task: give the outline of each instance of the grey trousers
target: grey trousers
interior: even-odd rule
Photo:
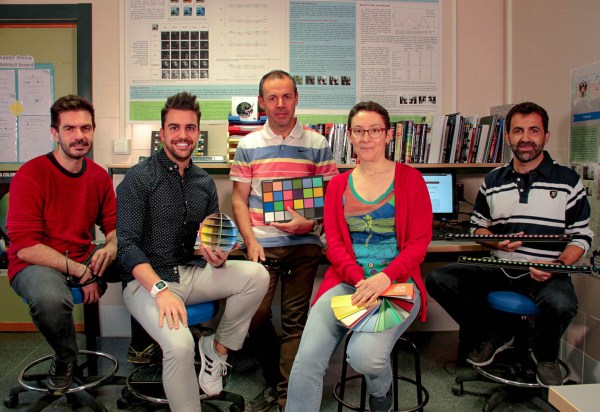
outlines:
[[[203,302],[226,299],[226,307],[216,331],[215,339],[231,350],[237,350],[241,348],[247,333],[251,319],[265,295],[269,281],[268,272],[261,264],[245,261],[227,261],[221,268],[214,268],[208,264],[205,268],[191,266],[183,266],[179,267],[180,283],[167,282],[170,290],[180,297],[186,305],[190,305]],[[163,386],[172,411],[200,411],[199,385],[194,366],[194,341],[190,330],[181,326],[177,329],[169,329],[167,325],[161,328],[159,324],[159,314],[155,299],[135,280],[129,283],[123,292],[124,300],[129,311],[161,347],[163,354]]]

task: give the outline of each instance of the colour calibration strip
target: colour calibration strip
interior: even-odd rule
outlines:
[[[217,247],[226,252],[232,250],[237,241],[238,229],[233,220],[227,215],[223,213],[209,215],[202,223],[199,232],[200,244],[213,249]]]
[[[293,219],[292,215],[286,209],[292,208],[298,213],[308,219],[319,219],[323,217],[324,199],[324,185],[323,176],[269,180],[262,181],[263,205],[264,219],[265,223],[274,222],[285,222]]]

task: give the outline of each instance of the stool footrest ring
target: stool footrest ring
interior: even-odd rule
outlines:
[[[85,350],[79,350],[79,355],[95,356],[99,358],[104,358],[110,361],[112,365],[111,370],[106,375],[98,376],[98,379],[71,388],[64,394],[66,395],[85,390],[101,385],[111,379],[116,373],[119,367],[118,360],[113,356],[107,353]],[[28,390],[43,393],[48,393],[48,389],[41,386],[35,386],[28,383],[33,380],[39,382],[44,376],[40,374],[30,375],[26,375],[26,372],[37,365],[52,359],[54,355],[48,355],[33,362],[26,366],[18,376],[18,380],[19,384]]]

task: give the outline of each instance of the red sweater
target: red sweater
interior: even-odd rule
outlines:
[[[69,250],[69,258],[80,262],[84,261],[93,248],[92,241],[92,231],[97,223],[105,235],[116,229],[116,203],[112,182],[105,169],[85,158],[83,171],[76,174],[70,173],[52,161],[46,154],[29,161],[22,166],[11,181],[7,222],[7,230],[10,243],[8,272],[9,282],[15,275],[29,264],[17,257],[17,252],[21,249],[33,246],[40,243],[50,247],[62,254]]]
[[[426,301],[427,295],[420,271],[420,265],[424,260],[432,234],[432,209],[426,185],[419,171],[410,167],[397,163],[394,180],[395,212],[395,221],[399,254],[384,271],[391,280],[403,283],[411,277],[421,294],[421,320],[426,321]],[[324,214],[324,223],[327,242],[327,257],[331,264],[317,293],[315,301],[326,291],[342,282],[354,285],[364,278],[363,268],[357,264],[348,227],[344,215],[343,196],[351,170],[331,179],[326,192]],[[404,308],[410,311],[410,305]]]

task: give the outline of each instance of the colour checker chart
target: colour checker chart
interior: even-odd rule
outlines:
[[[298,213],[308,219],[319,219],[323,217],[324,199],[324,185],[323,176],[318,175],[309,177],[268,180],[262,181],[263,205],[264,219],[265,223],[274,222],[284,222],[292,220],[293,216],[286,210],[291,207]]]
[[[216,213],[205,218],[201,225],[198,233],[200,244],[206,247],[210,247],[212,249],[220,248],[222,251],[227,252],[233,249],[237,241],[238,229],[234,221],[227,215],[223,213]]]

